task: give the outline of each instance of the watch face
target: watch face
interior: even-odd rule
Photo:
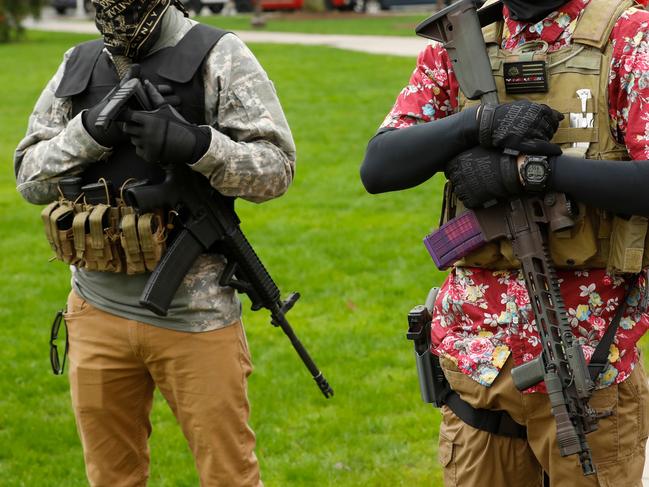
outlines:
[[[527,164],[525,168],[525,178],[528,183],[540,183],[544,181],[547,175],[546,169],[544,165],[540,163],[532,163]]]

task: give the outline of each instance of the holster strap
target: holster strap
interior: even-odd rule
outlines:
[[[470,426],[477,429],[493,434],[501,436],[524,439],[527,438],[527,431],[525,426],[515,422],[512,418],[506,411],[498,410],[477,409],[472,406],[461,398],[455,391],[448,389],[448,393],[444,399],[445,403],[457,417]]]

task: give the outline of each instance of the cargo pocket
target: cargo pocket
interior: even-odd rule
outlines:
[[[438,453],[438,459],[441,466],[443,468],[444,482],[444,487],[454,487],[456,484],[456,466],[453,460],[454,448],[453,442],[441,433],[439,436]]]
[[[601,418],[598,422],[598,429],[587,436],[587,440],[592,451],[593,459],[596,465],[617,461],[620,448],[620,436],[618,428],[619,417],[618,404],[618,385],[612,385],[602,389],[596,390],[588,403],[593,409],[599,413],[610,411],[614,414],[607,417]]]
[[[637,364],[636,369],[627,379],[615,386],[610,387],[615,393],[617,403],[615,411],[616,425],[615,432],[617,443],[607,444],[601,441],[593,445],[590,439],[593,455],[598,473],[598,480],[603,487],[633,486],[638,485],[643,472],[644,464],[645,447],[647,439],[647,404],[649,393],[646,376],[641,365]],[[611,450],[606,457],[602,459],[601,451],[605,449]],[[595,431],[590,437],[599,434]]]
[[[641,363],[639,362],[629,377],[618,385],[618,403],[620,447],[620,458],[632,453],[648,436],[649,434],[648,414],[649,387],[647,383],[647,378]]]

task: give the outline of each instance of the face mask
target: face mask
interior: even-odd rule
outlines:
[[[144,57],[159,37],[162,17],[172,3],[186,14],[185,10],[179,0],[92,0],[96,10],[95,23],[104,39],[104,44],[108,51],[117,56],[124,56],[134,60]]]
[[[508,6],[512,19],[526,22],[535,23],[541,21],[548,15],[570,1],[568,0],[542,0],[538,1],[524,0],[503,0],[503,3]]]

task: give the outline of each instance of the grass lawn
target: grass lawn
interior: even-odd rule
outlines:
[[[438,177],[410,191],[377,196],[366,195],[357,174],[367,140],[371,137],[413,68],[414,60],[348,52],[322,47],[251,45],[274,81],[296,139],[299,159],[296,180],[286,196],[263,205],[237,204],[245,232],[283,292],[299,290],[303,296],[288,318],[337,393],[333,399],[324,399],[281,332],[268,325],[268,313],[245,311],[244,318],[256,369],[250,382],[253,427],[256,431],[263,476],[266,486],[385,486],[442,485],[435,449],[440,413],[420,401],[411,345],[405,340],[406,313],[424,299],[429,287],[442,281],[420,241],[437,220],[442,179]],[[26,204],[15,191],[11,157],[16,144],[23,135],[30,109],[68,47],[89,37],[61,34],[30,33],[26,43],[0,47],[4,68],[0,73],[0,84],[6,93],[0,106],[0,272],[4,279],[0,302],[0,391],[0,483],[4,486],[78,486],[84,483],[82,454],[71,413],[67,379],[50,375],[48,358],[48,332],[53,313],[63,305],[69,288],[69,272],[62,263],[52,262],[39,217],[40,208]],[[158,395],[153,413],[151,486],[197,486],[191,455],[170,411]]]
[[[265,29],[266,31],[329,34],[374,35],[414,36],[414,29],[419,23],[430,15],[427,11],[423,10],[419,13],[378,15],[367,15],[335,12],[321,15],[310,15],[301,13],[287,14],[272,13],[266,14],[267,23]],[[196,20],[228,30],[238,31],[245,30],[254,30],[251,26],[251,14],[246,15],[226,16],[220,15],[197,17]]]

